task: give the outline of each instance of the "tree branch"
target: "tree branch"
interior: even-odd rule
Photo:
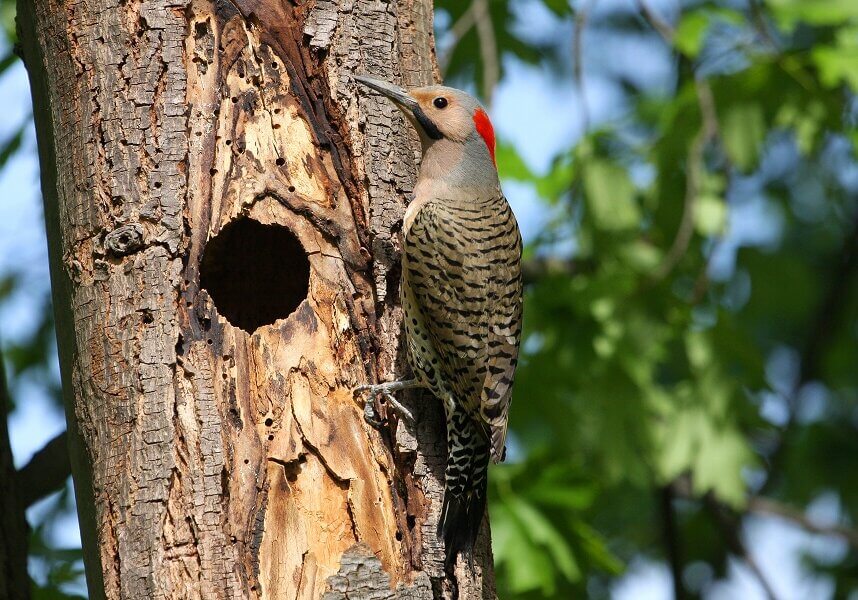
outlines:
[[[458,43],[474,26],[476,21],[475,17],[474,4],[472,3],[451,27],[449,32],[453,39],[449,47],[438,61],[442,71],[446,72],[448,65]]]
[[[674,28],[655,13],[645,0],[637,0],[638,7],[645,19],[662,38],[666,42],[672,46],[675,33]]]
[[[769,455],[768,476],[757,491],[757,495],[764,495],[776,482],[790,434],[795,427],[799,394],[803,386],[817,377],[825,347],[837,329],[841,312],[848,305],[849,291],[853,275],[858,269],[858,212],[855,213],[851,230],[846,236],[839,252],[831,262],[839,260],[830,276],[828,288],[816,313],[811,318],[807,340],[801,352],[799,376],[791,391],[787,394],[785,400],[789,413],[787,421],[781,429],[777,444]]]
[[[770,498],[757,496],[749,499],[747,510],[759,515],[776,516],[786,520],[810,533],[833,536],[841,538],[854,548],[858,549],[858,530],[840,525],[822,525],[814,522],[805,515],[802,511]]]
[[[684,600],[687,596],[682,580],[682,561],[679,529],[676,522],[676,516],[673,505],[674,493],[672,486],[666,485],[659,491],[659,500],[662,520],[664,544],[671,572],[675,600]]]
[[[483,66],[483,88],[486,104],[491,105],[494,90],[499,80],[500,70],[498,61],[496,37],[490,15],[488,0],[473,0],[473,10]]]
[[[27,569],[28,539],[28,530],[17,487],[12,453],[8,435],[7,413],[11,403],[6,384],[3,360],[0,354],[0,491],[0,567],[0,598],[19,598],[23,600],[30,598],[30,581]]]
[[[713,494],[709,493],[703,497],[704,505],[713,516],[721,532],[727,546],[731,552],[742,559],[756,578],[769,600],[778,600],[772,586],[765,576],[755,559],[748,550],[742,537],[742,519],[715,498]]]
[[[574,21],[573,46],[573,70],[579,97],[581,102],[580,111],[582,118],[583,127],[582,128],[585,133],[589,130],[590,120],[587,101],[586,88],[583,73],[583,33],[585,29],[590,11],[594,0],[590,0],[587,4],[576,12]]]
[[[30,461],[17,472],[18,488],[22,505],[26,508],[48,495],[63,488],[68,478],[71,474],[71,467],[67,443],[67,433],[64,431],[45,444],[43,448],[33,455]]]
[[[683,205],[683,211],[678,229],[673,242],[664,259],[652,276],[652,282],[658,282],[667,277],[679,263],[687,251],[693,235],[696,204],[702,175],[705,170],[704,155],[707,144],[718,137],[718,127],[717,114],[711,88],[706,80],[697,80],[696,89],[702,122],[701,129],[695,137],[690,148],[687,164],[686,187]]]
[[[840,537],[854,548],[858,549],[858,530],[842,525],[822,525],[811,520],[800,510],[772,498],[757,495],[749,498],[744,513],[761,516],[777,516],[810,533]],[[689,477],[682,477],[672,483],[673,492],[678,496],[687,500],[696,501],[700,500],[692,491]],[[710,494],[702,499],[707,503],[719,503],[723,510],[730,510]]]
[[[765,17],[764,8],[759,0],[748,0],[750,14],[755,28],[765,43],[774,51],[780,51],[780,45],[775,36],[772,32]]]

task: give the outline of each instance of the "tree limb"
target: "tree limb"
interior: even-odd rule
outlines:
[[[707,145],[718,136],[718,123],[713,94],[707,80],[699,80],[695,83],[702,122],[701,129],[695,137],[690,147],[686,170],[686,187],[680,224],[672,244],[664,259],[652,276],[652,282],[658,282],[667,277],[679,263],[687,251],[693,235],[696,206],[702,175],[705,170],[704,153]]]
[[[7,412],[11,404],[6,385],[3,361],[0,355],[0,491],[0,567],[0,598],[19,598],[23,600],[30,598],[30,581],[27,569],[28,539],[28,530],[24,514],[23,506],[19,498],[7,425]]]
[[[787,421],[781,429],[776,446],[769,455],[768,476],[757,491],[757,495],[763,495],[776,483],[778,472],[783,461],[788,439],[796,424],[799,394],[804,385],[818,377],[822,357],[826,346],[837,329],[840,314],[848,304],[849,295],[848,291],[851,284],[853,275],[858,269],[858,212],[855,213],[851,231],[846,235],[841,249],[831,262],[837,261],[829,279],[829,284],[818,310],[811,318],[807,340],[801,352],[799,376],[791,391],[786,396],[785,400],[789,413]]]
[[[816,523],[807,517],[803,511],[767,497],[754,496],[749,500],[747,510],[758,515],[775,516],[786,520],[810,533],[832,536],[841,538],[854,548],[858,549],[858,530],[840,525],[823,525]]]
[[[663,40],[672,46],[675,33],[674,28],[655,13],[645,0],[637,0],[638,7],[646,20],[663,39]]]
[[[585,133],[589,130],[590,123],[590,119],[587,101],[586,88],[583,72],[583,32],[585,30],[590,11],[593,5],[593,0],[591,0],[576,12],[574,21],[573,56],[573,69],[578,95],[581,101],[580,112],[582,116],[583,127],[582,128]]]
[[[497,43],[491,18],[488,0],[473,0],[473,10],[483,66],[483,91],[487,105],[491,105],[494,90],[499,80],[500,70],[497,53]]]
[[[679,529],[676,522],[676,514],[673,506],[674,492],[671,485],[666,485],[659,491],[659,499],[665,548],[671,573],[675,600],[684,600],[687,596],[682,579],[682,561]]]
[[[472,3],[459,18],[454,22],[448,33],[453,37],[452,42],[438,61],[442,71],[446,72],[448,66],[456,47],[461,39],[474,27],[476,21],[475,18],[474,4]]]
[[[778,600],[773,588],[756,561],[747,548],[742,536],[742,519],[716,499],[713,494],[709,493],[703,497],[703,504],[713,516],[721,532],[725,542],[730,551],[744,561],[761,586],[768,600]]]
[[[24,507],[28,507],[48,495],[63,488],[67,480],[72,475],[67,443],[67,433],[64,431],[45,444],[43,448],[34,454],[30,461],[17,472],[17,477],[20,500]]]

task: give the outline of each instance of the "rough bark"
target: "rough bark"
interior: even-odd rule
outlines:
[[[27,569],[28,527],[25,519],[24,504],[20,498],[19,490],[7,428],[7,416],[11,403],[6,384],[3,360],[0,353],[0,491],[0,567],[0,599],[11,598],[26,600],[30,598],[30,581]]]
[[[480,540],[473,567],[460,562],[453,577],[444,575],[442,546],[436,535],[445,445],[439,405],[427,400],[413,405],[420,421],[413,432],[401,424],[379,433],[366,425],[350,391],[356,384],[391,377],[405,368],[399,348],[398,225],[416,173],[417,147],[403,120],[388,103],[356,95],[351,73],[370,73],[409,85],[426,84],[434,79],[431,3],[426,0],[287,2],[283,0],[171,0],[20,0],[21,36],[34,95],[62,370],[88,580],[91,598],[382,598],[495,597],[488,534]],[[274,226],[286,227],[298,243],[277,242]],[[269,315],[295,296],[295,302],[275,321]],[[240,294],[244,284],[271,292]]]

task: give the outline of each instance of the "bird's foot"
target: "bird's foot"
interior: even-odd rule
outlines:
[[[373,385],[362,385],[354,388],[353,392],[356,397],[366,392],[367,396],[364,402],[364,418],[372,427],[379,429],[383,422],[378,416],[375,404],[376,399],[379,395],[384,398],[392,409],[409,423],[414,423],[414,418],[411,412],[393,396],[393,392],[410,388],[419,387],[419,382],[415,379],[401,381],[397,381]]]

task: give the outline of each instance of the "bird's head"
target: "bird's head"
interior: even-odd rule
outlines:
[[[442,86],[430,86],[413,89],[409,91],[387,82],[364,76],[355,76],[355,80],[387,97],[402,111],[420,136],[425,161],[433,147],[443,146],[445,153],[456,152],[476,163],[485,163],[486,168],[491,168],[496,176],[494,130],[485,109],[474,97],[458,89]]]

